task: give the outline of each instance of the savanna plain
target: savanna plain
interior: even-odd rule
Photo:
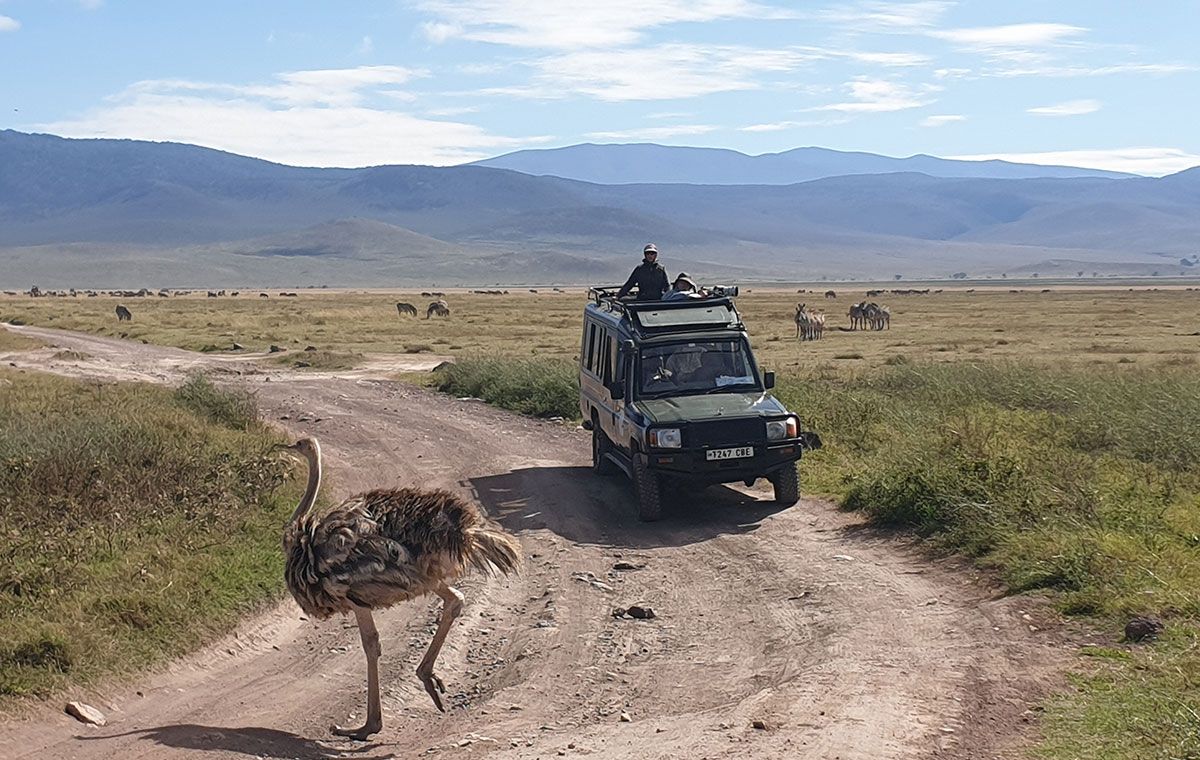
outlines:
[[[1068,675],[1034,715],[1027,753],[1048,758],[1200,758],[1200,365],[1200,295],[1193,283],[1154,287],[1026,283],[931,286],[926,294],[892,295],[897,283],[868,299],[861,284],[743,288],[738,300],[760,367],[777,372],[777,394],[826,444],[800,467],[804,491],[821,495],[881,528],[919,536],[931,563],[950,555],[969,557],[1012,594],[1024,594],[1062,618],[1064,630],[1095,632],[1076,648]],[[0,533],[10,538],[0,555],[0,702],[11,711],[77,684],[94,684],[196,648],[281,592],[281,559],[274,550],[297,476],[267,451],[280,434],[257,419],[254,397],[196,376],[174,390],[135,384],[97,385],[8,368],[0,371]],[[575,373],[584,290],[575,288],[488,294],[447,291],[450,317],[423,317],[430,298],[414,292],[300,290],[297,297],[192,295],[127,299],[0,297],[0,320],[234,356],[308,372],[347,372],[396,360],[394,378],[572,426],[578,412]],[[867,299],[891,307],[890,330],[849,330],[848,306]],[[798,302],[828,314],[823,340],[798,342],[793,315]],[[1156,639],[1138,644],[1120,640],[1125,623],[1139,615],[1165,624]],[[0,356],[36,349],[38,342],[0,330]],[[431,373],[404,372],[405,358],[453,359]],[[398,315],[397,301],[415,304],[420,317]],[[132,322],[116,321],[118,302],[132,310]]]

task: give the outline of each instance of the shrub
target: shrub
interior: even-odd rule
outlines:
[[[578,416],[578,393],[577,366],[568,360],[545,358],[512,359],[499,357],[476,357],[445,365],[437,372],[436,383],[438,389],[455,395],[476,397],[507,409],[534,416],[574,418]]]
[[[236,429],[246,429],[257,421],[257,405],[252,395],[244,391],[222,389],[214,385],[205,375],[193,375],[174,391],[174,398],[177,403],[212,422]]]

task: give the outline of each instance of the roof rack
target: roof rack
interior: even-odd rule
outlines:
[[[664,301],[642,301],[618,299],[616,295],[621,286],[593,286],[588,291],[589,299],[599,309],[626,320],[638,331],[646,334],[667,331],[710,329],[718,326],[744,329],[741,318],[733,301],[738,292],[737,286],[717,286],[709,288],[710,296],[705,298]],[[703,310],[707,314],[712,314],[713,307],[727,306],[729,318],[715,320],[697,313],[697,319],[691,321],[682,312]]]

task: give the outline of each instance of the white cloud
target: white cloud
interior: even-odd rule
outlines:
[[[763,85],[759,78],[764,74],[788,72],[814,59],[814,54],[793,50],[772,50],[741,47],[682,44],[669,44],[656,47],[613,50],[583,50],[549,56],[532,62],[537,71],[531,84],[485,89],[483,94],[552,99],[581,94],[607,101],[665,100],[697,97],[722,92],[760,89]]]
[[[1072,116],[1093,113],[1101,109],[1103,104],[1099,100],[1085,99],[1064,102],[1048,106],[1031,108],[1026,111],[1031,114],[1045,116]]]
[[[367,102],[391,103],[408,95],[389,88],[414,76],[414,72],[396,67],[361,67],[357,69],[289,72],[278,76],[278,84],[244,85],[181,81],[138,82],[82,118],[37,125],[36,129],[69,137],[106,137],[185,142],[294,165],[311,166],[365,166],[389,163],[458,164],[492,155],[497,151],[546,142],[546,137],[513,138],[494,135],[475,125],[452,121],[427,119]]]
[[[1063,24],[1051,23],[1025,23],[999,26],[934,30],[927,32],[930,36],[949,41],[967,49],[982,51],[994,51],[1046,46],[1055,44],[1088,32],[1085,28]]]
[[[917,92],[904,83],[861,77],[845,84],[854,100],[806,109],[812,111],[837,111],[847,113],[869,113],[890,112],[920,107],[935,102],[927,96],[938,88],[928,85],[922,88],[922,92]]]
[[[753,124],[739,127],[737,131],[756,133],[774,132],[802,128],[835,126],[850,121],[849,117],[831,117],[833,118],[806,120],[791,120],[768,123]]]
[[[909,67],[926,65],[931,63],[933,59],[926,55],[917,53],[898,53],[846,52],[845,56],[859,62],[875,64],[893,67]]]
[[[936,115],[928,116],[919,123],[924,127],[939,127],[954,123],[966,121],[967,116],[956,114],[949,114],[945,115]]]
[[[608,47],[632,44],[640,38],[642,30],[679,22],[702,22],[739,18],[776,18],[790,14],[746,0],[659,0],[650,4],[639,0],[608,0],[602,3],[588,0],[426,0],[419,6],[439,19],[422,26],[427,38],[434,42],[443,42],[454,37],[470,40],[521,47],[576,50],[582,48]]]
[[[670,126],[638,128],[618,131],[601,131],[585,133],[585,137],[592,139],[607,140],[656,140],[679,136],[704,134],[716,131],[717,127],[709,125],[674,125]]]
[[[1149,147],[1135,147],[1131,148],[1054,151],[1026,153],[1004,153],[946,156],[946,158],[961,160],[1001,160],[1022,163],[1084,167],[1152,176],[1162,176],[1200,165],[1200,156],[1175,148]]]
[[[13,18],[4,15],[0,15],[0,32],[9,32],[18,30],[21,26],[20,22]]]
[[[910,31],[915,28],[929,27],[937,23],[941,18],[956,3],[932,0],[931,1],[894,3],[884,2],[864,2],[848,8],[830,9],[818,13],[817,18],[847,25],[857,28],[878,31]]]
[[[1167,75],[1192,71],[1196,71],[1198,67],[1190,64],[1174,63],[1155,64],[1151,63],[1124,63],[1102,66],[1078,66],[1042,65],[1022,68],[1017,66],[984,73],[989,76],[1005,78],[1028,76],[1069,78],[1073,77],[1102,76],[1125,74]]]
[[[151,96],[172,93],[187,93],[197,98],[201,95],[256,99],[283,106],[348,106],[360,104],[368,94],[386,91],[394,98],[398,95],[390,87],[426,76],[427,72],[394,66],[361,66],[355,68],[299,71],[277,74],[275,83],[241,85],[183,80],[148,80],[132,84],[128,91]]]

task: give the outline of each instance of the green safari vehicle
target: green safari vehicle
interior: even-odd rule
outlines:
[[[768,391],[774,386],[774,372],[759,372],[741,317],[734,303],[737,287],[714,288],[709,298],[672,301],[628,301],[616,299],[617,287],[594,287],[585,308],[579,364],[580,408],[584,427],[592,432],[593,469],[599,474],[625,473],[633,482],[640,519],[651,522],[662,517],[663,497],[674,481],[698,486],[769,479],[777,502],[791,505],[799,499],[798,464],[804,451],[820,447],[819,436],[802,430],[801,421]]]

